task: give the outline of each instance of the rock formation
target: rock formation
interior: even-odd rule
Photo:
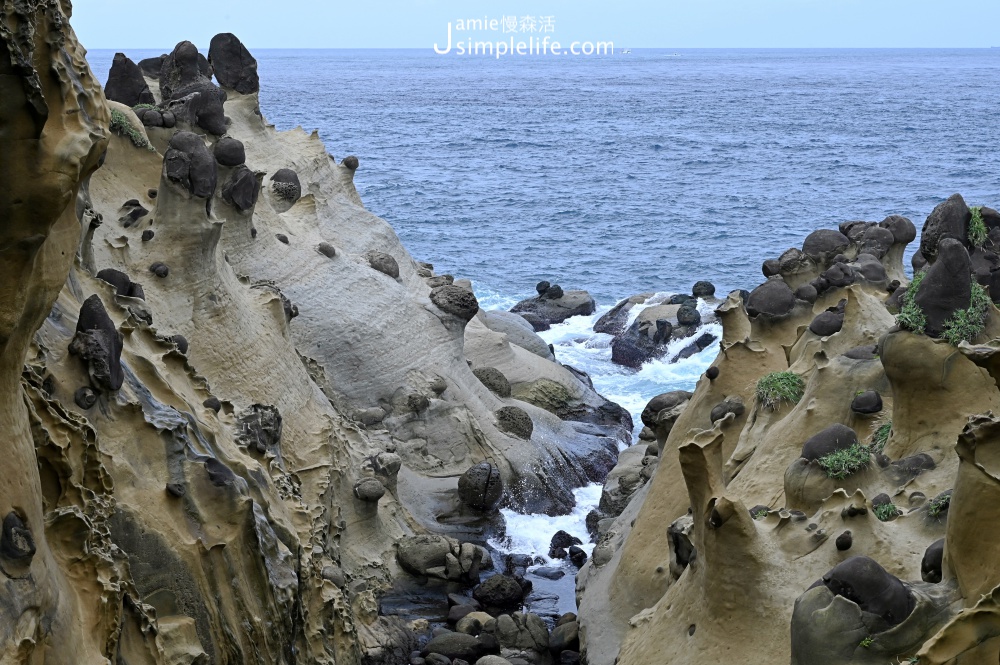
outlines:
[[[598,537],[593,557],[577,577],[581,650],[591,665],[643,665],[662,662],[699,664],[720,662],[818,664],[895,662],[949,664],[995,662],[1000,654],[995,601],[1000,574],[991,557],[994,472],[989,458],[1000,400],[994,361],[1000,317],[990,300],[991,271],[977,272],[978,258],[996,251],[986,233],[973,236],[973,213],[956,194],[934,210],[923,227],[918,273],[910,284],[901,265],[905,245],[917,237],[913,223],[896,215],[880,223],[852,222],[808,235],[803,245],[763,264],[765,281],[745,298],[735,291],[716,310],[723,327],[722,350],[693,393],[659,395],[646,407],[640,444],[623,453],[605,488],[600,512],[588,520]],[[654,463],[647,479],[639,474],[647,459]]]

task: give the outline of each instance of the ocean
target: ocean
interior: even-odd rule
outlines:
[[[258,50],[247,44],[259,62],[262,113],[279,129],[316,129],[336,159],[353,154],[361,160],[354,181],[367,208],[391,223],[415,259],[432,262],[438,272],[471,279],[483,308],[507,308],[533,292],[540,279],[592,292],[600,307],[594,317],[576,317],[542,334],[556,348],[557,359],[591,373],[598,391],[638,415],[648,399],[667,390],[691,389],[718,350],[714,347],[674,364],[669,356],[633,372],[610,364],[610,337],[593,333],[592,322],[621,298],[644,292],[688,292],[696,280],[711,280],[721,294],[762,283],[761,263],[800,243],[810,231],[857,219],[877,221],[893,213],[909,217],[919,229],[934,206],[957,191],[971,204],[1000,207],[1000,173],[990,161],[1000,145],[1000,125],[993,101],[1000,84],[1000,50],[633,50],[631,54],[596,57],[467,57],[435,55],[431,50]],[[600,498],[598,487],[579,489],[580,504],[574,515],[557,518],[505,514],[515,541],[497,544],[501,549],[545,555],[550,535],[559,527],[579,531],[587,511]],[[90,51],[89,59],[98,78],[105,81],[114,51]],[[560,607],[572,607],[571,580],[556,589]],[[170,50],[127,51],[135,61]]]

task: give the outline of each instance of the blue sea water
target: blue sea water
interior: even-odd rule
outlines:
[[[262,113],[279,128],[316,129],[337,159],[352,153],[361,159],[355,181],[367,208],[391,222],[415,258],[433,262],[438,270],[473,279],[481,296],[527,297],[541,278],[591,291],[602,304],[644,291],[687,291],[696,279],[711,279],[723,292],[760,283],[760,262],[800,243],[810,230],[852,219],[880,220],[889,214],[905,214],[919,226],[937,202],[958,191],[972,203],[1000,206],[1000,173],[991,162],[1000,144],[995,95],[1000,85],[1000,49],[934,50],[633,50],[632,54],[596,57],[441,57],[428,50],[258,50]],[[113,51],[93,51],[89,58],[100,79],[106,78]],[[135,60],[165,51],[127,52]]]

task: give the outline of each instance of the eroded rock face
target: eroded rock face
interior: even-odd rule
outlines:
[[[180,131],[171,136],[168,149],[164,155],[163,173],[168,180],[185,189],[194,196],[200,198],[208,198],[214,193],[217,181],[217,170],[215,158],[209,150],[201,137],[190,132]]]
[[[911,592],[895,577],[888,573],[876,562],[868,557],[858,556],[850,558],[836,566],[822,578],[821,583],[836,595],[845,597],[858,605],[863,612],[868,612],[882,619],[888,627],[897,625],[907,618],[915,607],[915,600]]]
[[[561,287],[543,282],[545,289],[540,291],[539,296],[525,300],[515,305],[510,311],[524,315],[530,315],[529,321],[531,321],[536,331],[545,329],[545,327],[560,323],[573,316],[592,314],[595,310],[596,304],[593,298],[585,291],[564,291]]]
[[[203,56],[197,51],[197,47],[189,41],[184,41],[177,44],[174,50],[164,58],[159,75],[159,84],[163,104],[179,118],[183,118],[188,123],[217,136],[221,136],[226,133],[227,123],[222,104],[226,101],[226,93],[210,81],[211,71]]]

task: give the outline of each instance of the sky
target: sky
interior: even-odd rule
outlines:
[[[1000,47],[995,31],[982,27],[1000,25],[1000,0],[359,0],[174,0],[148,13],[136,0],[76,0],[71,21],[82,43],[89,49],[160,48],[167,50],[186,38],[205,50],[213,34],[232,31],[252,50],[266,48],[426,48],[447,43],[447,24],[470,18],[547,17],[552,37],[566,41],[613,41],[616,47],[701,48],[905,47]],[[510,35],[497,32],[479,32],[472,37],[492,40],[507,39]]]

